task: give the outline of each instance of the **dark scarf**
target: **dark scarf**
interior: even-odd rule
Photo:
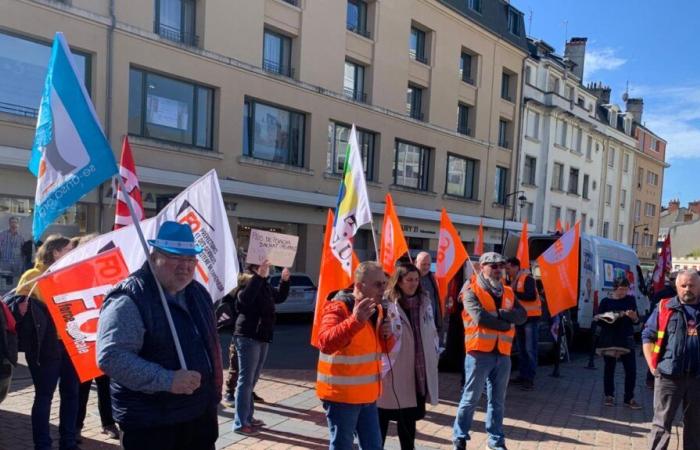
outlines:
[[[399,304],[407,315],[413,331],[414,339],[414,349],[415,359],[414,364],[415,370],[416,386],[417,392],[420,396],[425,397],[427,381],[424,350],[423,349],[420,323],[421,319],[420,314],[421,298],[418,296],[407,297],[401,296],[399,299]]]

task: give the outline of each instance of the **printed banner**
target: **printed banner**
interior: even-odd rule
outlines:
[[[72,361],[81,382],[95,378],[102,374],[96,363],[95,345],[99,313],[106,293],[117,283],[128,276],[129,270],[119,248],[114,248],[96,256],[58,270],[39,280],[38,286],[61,339]]]
[[[290,268],[293,265],[298,246],[299,237],[291,235],[269,232],[261,230],[251,229],[249,245],[246,257],[246,263],[260,265],[263,261],[267,260],[274,266]]]

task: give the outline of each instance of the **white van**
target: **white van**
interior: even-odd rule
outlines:
[[[578,294],[578,307],[571,310],[571,317],[576,330],[590,330],[593,316],[598,307],[600,301],[611,293],[614,279],[625,276],[630,282],[630,293],[635,296],[639,314],[641,318],[648,316],[650,305],[646,291],[638,257],[631,247],[616,241],[582,233],[580,239],[580,268]],[[535,260],[551,245],[558,239],[559,235],[545,234],[530,234],[528,237],[531,262],[534,277],[539,278],[539,273]],[[515,256],[519,240],[519,233],[509,233],[504,254],[508,257]]]

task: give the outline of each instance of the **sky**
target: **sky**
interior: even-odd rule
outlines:
[[[523,12],[528,36],[545,41],[563,55],[565,42],[572,37],[588,37],[584,70],[584,84],[594,81],[601,81],[612,88],[611,101],[625,108],[621,97],[629,83],[629,97],[641,97],[644,101],[643,123],[656,134],[667,141],[666,161],[672,166],[665,170],[662,203],[667,206],[669,199],[679,198],[682,205],[700,198],[700,191],[692,181],[694,176],[700,175],[700,60],[697,47],[700,10],[700,2],[693,0],[678,0],[666,2],[646,0],[511,0],[511,4]]]

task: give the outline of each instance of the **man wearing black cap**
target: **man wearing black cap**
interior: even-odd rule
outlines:
[[[97,364],[111,379],[112,408],[114,417],[122,431],[122,447],[126,450],[138,449],[171,450],[212,450],[218,436],[217,405],[221,398],[222,362],[211,297],[203,285],[194,280],[194,271],[202,248],[196,244],[190,227],[176,222],[164,222],[155,240],[148,240],[151,247],[150,262],[132,274],[107,295],[99,320],[97,344]],[[174,341],[155,280],[162,286],[188,369],[183,369],[179,363]]]

